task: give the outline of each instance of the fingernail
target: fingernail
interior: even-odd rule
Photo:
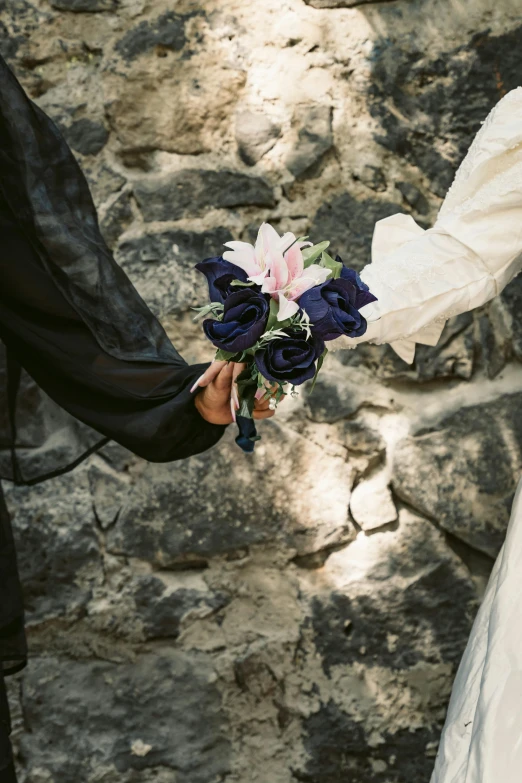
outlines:
[[[233,422],[236,423],[236,413],[234,404],[234,400],[231,399],[230,404],[231,411]]]
[[[237,388],[233,385],[232,391],[232,395],[237,409],[239,409],[240,405],[239,400]]]
[[[195,390],[199,385],[202,379],[204,374],[199,377],[190,389],[190,391],[191,393],[195,391]]]

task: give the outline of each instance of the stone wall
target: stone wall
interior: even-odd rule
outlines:
[[[313,396],[286,403],[277,420],[262,426],[263,440],[251,458],[235,448],[231,431],[214,451],[171,465],[150,465],[113,444],[68,475],[31,489],[6,487],[16,529],[28,614],[32,659],[26,672],[11,686],[21,783],[296,783],[428,783],[452,681],[488,573],[501,544],[522,459],[522,324],[522,283],[516,279],[489,308],[450,321],[437,349],[421,348],[411,368],[384,346],[331,355]],[[373,4],[367,0],[34,0],[1,0],[1,48],[31,94],[62,128],[92,184],[105,236],[128,273],[190,362],[211,355],[190,317],[190,307],[205,300],[205,288],[192,266],[231,237],[249,239],[263,218],[282,230],[331,239],[346,261],[360,269],[368,260],[373,224],[378,219],[403,210],[428,227],[481,120],[506,91],[522,83],[522,15],[518,0],[403,0]]]

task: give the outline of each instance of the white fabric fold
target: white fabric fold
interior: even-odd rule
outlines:
[[[354,339],[342,337],[329,344],[332,350],[351,348],[362,342],[389,343],[404,361],[413,363],[416,343],[436,345],[447,319],[482,305],[498,294],[522,268],[522,87],[505,96],[490,114],[472,145],[441,208],[434,227],[425,232],[409,215],[397,214],[380,221],[375,226],[372,244],[372,262],[362,270],[361,277],[378,300],[360,310],[370,324],[363,337]]]

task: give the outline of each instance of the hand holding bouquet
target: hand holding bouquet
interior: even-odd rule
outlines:
[[[325,343],[342,335],[357,337],[366,332],[367,324],[359,309],[376,299],[354,270],[346,268],[339,257],[334,259],[327,253],[328,241],[313,245],[305,237],[297,238],[290,232],[280,236],[271,225],[264,223],[259,230],[255,246],[237,240],[226,243],[227,250],[222,256],[208,259],[195,266],[207,277],[211,303],[198,309],[198,318],[204,317],[203,328],[207,337],[217,349],[216,359],[247,364],[237,380],[238,399],[233,402],[233,416],[237,421],[240,432],[236,440],[245,451],[252,451],[258,438],[252,418],[255,399],[270,398],[272,408],[288,393],[295,394],[297,386],[316,378],[327,352]]]

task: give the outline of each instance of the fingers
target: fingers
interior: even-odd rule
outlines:
[[[229,395],[232,383],[234,367],[234,363],[230,362],[223,365],[214,380],[214,386],[218,392],[225,392]]]
[[[194,392],[198,387],[202,388],[206,387],[210,383],[217,377],[222,369],[227,363],[224,361],[216,361],[211,364],[203,374],[199,377],[191,388],[190,392]]]

